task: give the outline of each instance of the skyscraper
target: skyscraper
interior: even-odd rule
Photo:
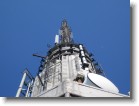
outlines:
[[[86,48],[85,48],[83,44],[74,42],[71,29],[68,25],[67,21],[63,20],[60,27],[59,34],[55,36],[55,42],[53,47],[48,50],[47,56],[40,56],[36,54],[32,55],[35,56],[40,57],[41,59],[40,65],[36,76],[34,78],[27,69],[24,71],[22,80],[21,81],[19,88],[17,92],[16,97],[24,96],[27,97],[129,97],[126,95],[120,94],[118,89],[111,81],[106,78],[101,67],[98,62],[94,59],[93,54],[88,52]]]

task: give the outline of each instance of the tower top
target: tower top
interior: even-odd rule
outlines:
[[[61,39],[61,43],[70,43],[72,41],[71,34],[71,29],[68,25],[67,21],[64,19],[61,24],[60,31]]]

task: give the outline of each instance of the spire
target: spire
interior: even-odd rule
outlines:
[[[71,34],[72,34],[71,31],[70,27],[68,25],[67,21],[64,19],[62,22],[60,30],[61,39],[61,43],[70,43],[72,41]]]

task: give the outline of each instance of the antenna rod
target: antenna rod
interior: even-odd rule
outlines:
[[[44,86],[44,83],[43,83],[39,74],[36,75],[38,76],[40,83],[41,81],[41,85]]]
[[[46,58],[46,56],[41,56],[37,54],[33,54],[33,56],[39,57],[42,58]]]

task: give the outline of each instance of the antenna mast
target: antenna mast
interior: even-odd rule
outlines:
[[[69,26],[68,25],[67,21],[64,19],[61,24],[60,32],[61,38],[61,43],[70,43],[72,41],[71,34],[71,30]]]

